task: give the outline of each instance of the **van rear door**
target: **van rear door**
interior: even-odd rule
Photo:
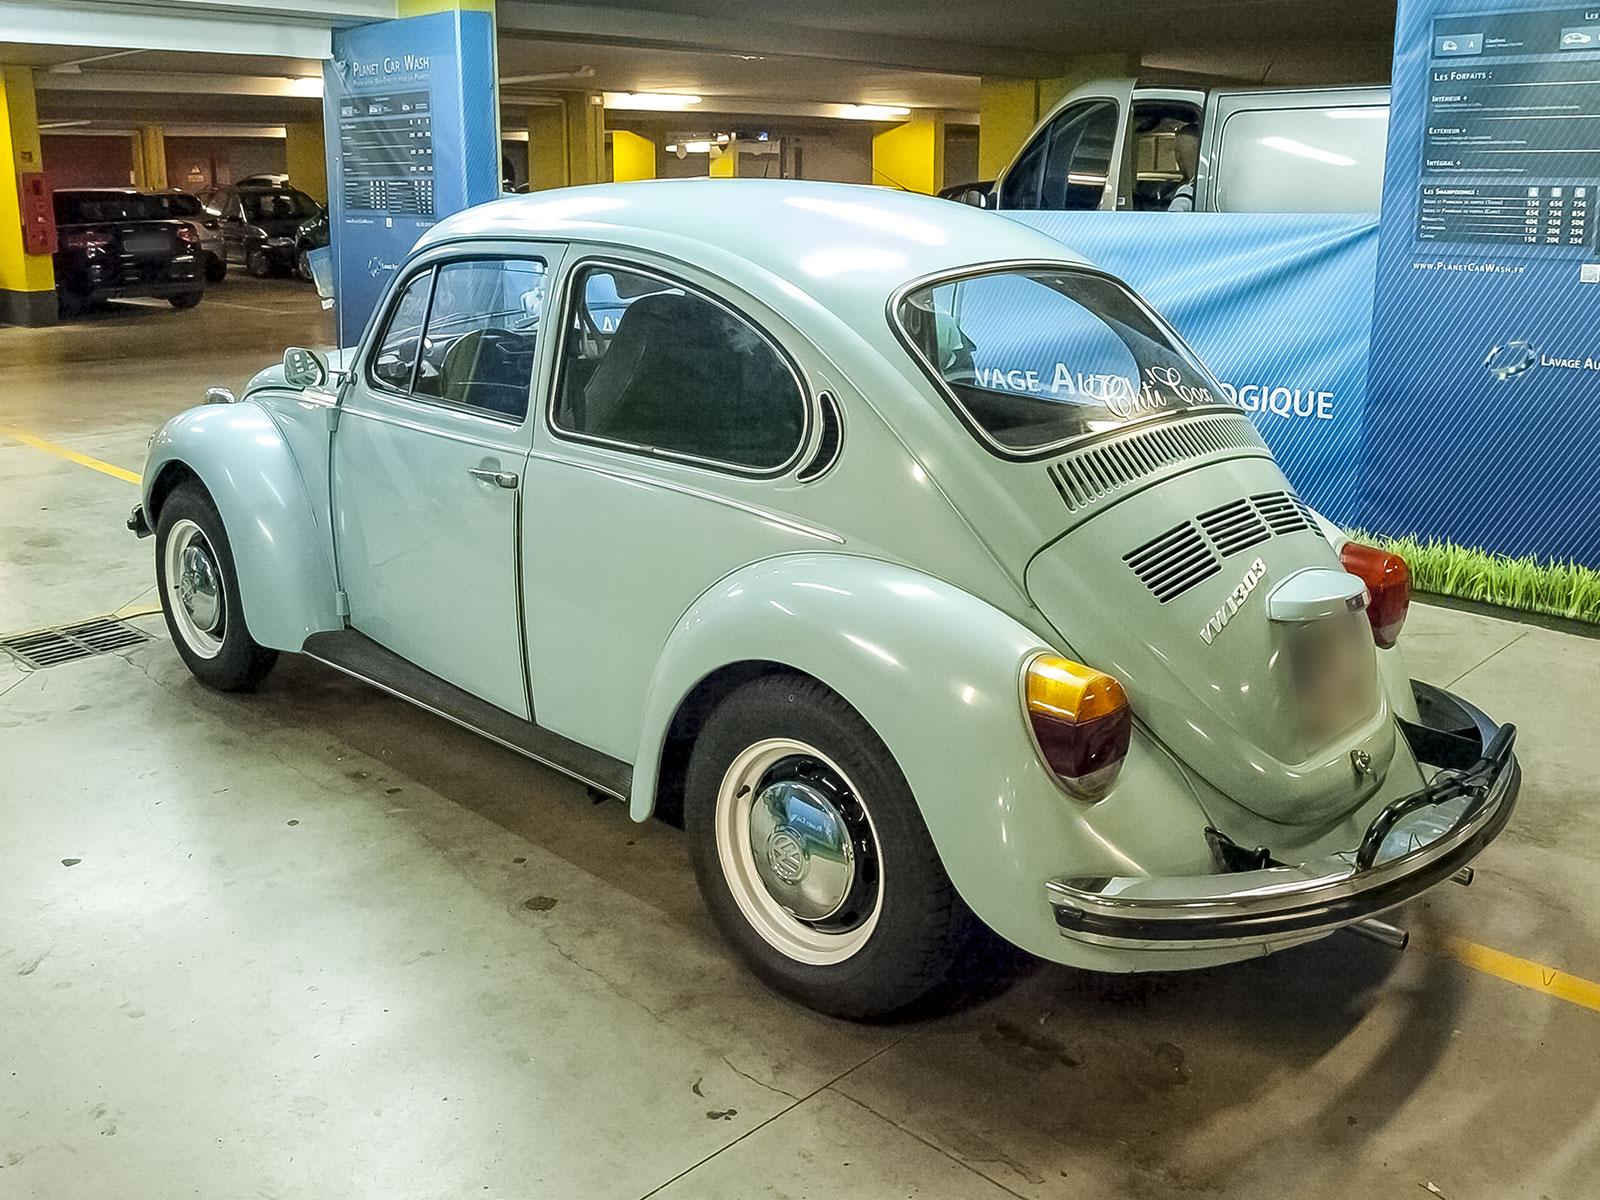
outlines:
[[[1204,124],[1197,208],[1218,211],[1255,212],[1379,212],[1389,112],[1388,87],[1350,88],[1215,91],[1211,95]]]
[[[1127,123],[1134,86],[1133,79],[1105,79],[1090,82],[1072,91],[1047,114],[995,185],[996,208],[1024,210],[1090,210],[1115,208],[1126,143]]]

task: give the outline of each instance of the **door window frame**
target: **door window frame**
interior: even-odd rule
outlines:
[[[565,267],[561,290],[559,336],[553,346],[545,407],[545,427],[555,441],[593,446],[654,462],[676,463],[743,479],[774,479],[792,472],[803,459],[815,426],[815,393],[797,359],[763,324],[710,290],[654,265],[609,254],[591,254],[578,257]],[[568,429],[557,423],[556,408],[571,321],[576,317],[577,281],[588,268],[608,267],[651,278],[715,305],[754,332],[770,348],[794,380],[802,408],[801,429],[792,453],[775,468],[758,468]]]
[[[469,251],[429,258],[416,264],[414,269],[399,277],[386,299],[379,320],[374,323],[371,342],[362,353],[360,376],[364,385],[371,393],[385,398],[412,403],[424,408],[480,418],[511,428],[519,428],[527,424],[534,411],[534,389],[541,376],[539,360],[547,333],[546,322],[552,311],[548,281],[555,275],[562,257],[560,253],[542,254],[529,250],[509,252],[476,249]],[[415,385],[422,358],[422,346],[432,317],[439,269],[447,265],[470,261],[531,261],[543,265],[546,282],[546,298],[528,386],[528,403],[521,417],[514,418],[506,414],[440,397],[416,393]],[[409,387],[401,389],[379,377],[373,368],[383,348],[390,324],[407,291],[415,280],[424,275],[429,277],[427,300],[419,329],[417,354],[412,364]]]

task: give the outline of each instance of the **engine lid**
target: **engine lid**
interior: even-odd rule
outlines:
[[[1377,675],[1376,650],[1361,603],[1361,582],[1344,573],[1338,558],[1274,462],[1260,457],[1211,463],[1143,490],[1109,507],[1036,554],[1025,573],[1029,596],[1080,659],[1122,681],[1138,718],[1193,769],[1238,803],[1270,821],[1297,824],[1321,823],[1353,809],[1376,791],[1395,753],[1395,724]]]

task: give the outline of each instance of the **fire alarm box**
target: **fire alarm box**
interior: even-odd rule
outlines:
[[[53,197],[43,172],[28,172],[19,175],[23,245],[25,253],[33,255],[51,255],[57,251],[57,236],[53,208]]]

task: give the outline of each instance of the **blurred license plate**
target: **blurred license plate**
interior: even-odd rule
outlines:
[[[1289,650],[1301,727],[1309,746],[1321,745],[1370,717],[1377,706],[1376,652],[1366,611],[1361,611],[1293,627],[1289,640]]]
[[[148,253],[163,252],[170,249],[171,243],[165,235],[159,234],[151,235],[135,235],[127,237],[124,244],[127,251],[131,253]]]

